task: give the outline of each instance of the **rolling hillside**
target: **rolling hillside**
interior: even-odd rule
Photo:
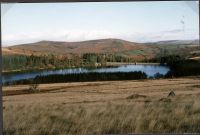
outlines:
[[[198,40],[189,41],[187,40],[179,40],[163,41],[152,43],[141,43],[131,42],[119,39],[100,39],[98,40],[93,40],[77,42],[68,42],[46,41],[42,41],[34,43],[18,45],[3,48],[3,55],[33,55],[31,54],[38,55],[46,54],[63,55],[67,55],[74,54],[81,55],[85,53],[95,53],[114,54],[132,57],[138,59],[151,58],[155,56],[159,53],[164,49],[171,53],[176,53],[178,52],[183,53],[187,53],[189,54],[191,52],[196,51],[197,47]]]
[[[168,40],[166,41],[161,41],[155,42],[152,44],[163,45],[199,45],[199,40]]]
[[[94,53],[119,53],[127,55],[132,55],[137,54],[135,55],[143,54],[143,51],[149,55],[151,55],[150,51],[152,47],[147,46],[143,44],[125,41],[126,40],[114,39],[102,39],[98,40],[94,40],[78,42],[63,42],[47,41],[43,41],[34,43],[18,45],[3,48],[3,53],[4,55],[21,54],[27,55],[36,54],[44,54],[48,53],[55,54],[60,54],[64,55],[72,53],[75,54]]]

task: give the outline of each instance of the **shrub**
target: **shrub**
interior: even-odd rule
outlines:
[[[175,95],[174,91],[171,91],[168,95],[168,97],[174,97]]]
[[[39,92],[39,87],[38,89],[39,85],[40,84],[35,83],[34,84],[30,84],[28,91],[31,93],[34,93]]]

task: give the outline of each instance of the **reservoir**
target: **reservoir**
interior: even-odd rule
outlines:
[[[23,79],[30,79],[40,75],[41,76],[51,75],[60,74],[74,74],[85,73],[96,72],[100,73],[105,72],[128,72],[141,71],[146,73],[148,77],[155,77],[153,76],[157,73],[164,75],[170,70],[169,67],[161,65],[150,65],[146,64],[142,65],[123,65],[115,67],[111,67],[95,68],[71,68],[55,70],[43,70],[27,72],[19,73],[14,73],[4,74],[2,77],[2,81],[3,83],[8,82],[10,82]]]

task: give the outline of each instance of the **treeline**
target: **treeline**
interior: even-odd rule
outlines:
[[[36,55],[27,56],[21,55],[23,56],[15,55],[13,56],[3,56],[2,59],[3,70],[8,70],[6,71],[13,70],[30,70],[42,68],[46,69],[49,68],[57,68],[72,67],[81,65],[79,56],[73,55],[73,57],[61,56],[50,55],[46,55],[34,56]]]
[[[185,53],[179,54],[177,56],[177,52],[176,54],[171,54],[165,50],[163,50],[163,52],[158,55],[157,56],[153,58],[148,60],[150,62],[154,62],[162,64],[160,65],[165,65],[169,67],[170,67],[170,71],[165,75],[163,76],[158,74],[156,78],[167,78],[176,77],[189,76],[200,75],[200,61],[196,60],[189,59],[189,55],[182,55]]]
[[[52,83],[60,83],[75,82],[79,82],[96,81],[108,81],[125,80],[134,80],[143,79],[147,79],[147,77],[146,73],[139,71],[135,71],[137,72],[123,72],[105,73],[96,73],[98,72],[92,73],[84,73],[74,74],[56,75],[38,76],[37,76],[33,79],[27,79],[10,82],[5,83],[4,85],[8,85],[25,84],[35,84]]]
[[[2,56],[2,70],[9,70],[24,69],[26,67],[27,59],[25,56]]]
[[[170,67],[170,71],[165,75],[166,78],[171,77],[178,77],[185,76],[200,75],[200,61],[189,59],[186,58],[179,55],[168,55],[170,56],[165,56],[157,58],[155,61],[160,63],[162,65],[164,64]]]
[[[42,55],[38,56],[34,55],[28,56],[21,55],[5,56],[2,57],[3,66],[3,71],[22,70],[26,70],[45,69],[50,69],[63,68],[82,67],[87,67],[102,66],[106,66],[106,62],[134,62],[134,60],[126,56],[113,54],[99,54],[91,53],[87,53],[80,56],[75,54],[70,54],[70,56],[66,56],[46,55]]]
[[[176,77],[187,76],[200,75],[200,61],[189,59],[184,59],[178,56],[176,56],[172,58],[172,56],[168,56],[170,57],[166,60],[167,65],[170,67],[170,71],[164,76],[169,77]]]

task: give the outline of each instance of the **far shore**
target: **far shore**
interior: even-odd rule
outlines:
[[[71,68],[79,68],[77,67],[68,67],[64,68],[42,68],[32,69],[28,69],[22,70],[24,69],[9,70],[4,70],[1,72],[5,74],[14,73],[28,72],[35,71],[50,70],[64,69]],[[120,62],[108,62],[107,61],[106,66],[95,66],[98,67],[109,67],[114,66],[129,65],[160,65],[160,63],[147,63],[137,62],[133,63],[133,62],[130,63],[126,62],[128,63]],[[83,68],[88,68],[86,67],[80,67]]]
[[[124,65],[160,65],[160,63],[148,63],[138,62],[132,63],[134,62],[129,63],[117,62],[107,62],[107,66],[111,66]]]

